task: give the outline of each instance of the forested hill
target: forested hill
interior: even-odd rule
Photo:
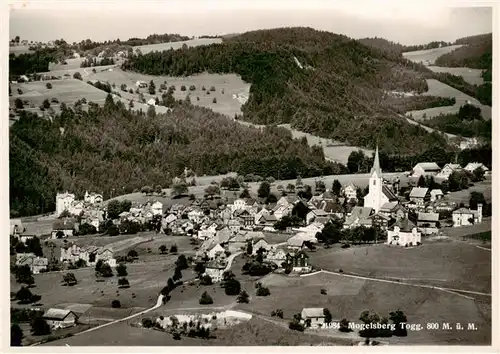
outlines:
[[[121,102],[115,103],[109,95],[103,108],[92,104],[88,112],[72,110],[63,105],[61,115],[55,117],[52,122],[24,112],[16,123],[10,129],[10,204],[12,216],[34,215],[54,210],[55,196],[58,191],[69,190],[81,196],[87,190],[102,192],[107,199],[112,190],[129,193],[146,185],[168,187],[172,178],[181,174],[185,166],[200,175],[213,175],[235,172],[244,175],[252,173],[263,177],[272,176],[283,179],[293,179],[300,175],[306,177],[342,173],[346,171],[344,166],[326,162],[321,147],[310,148],[305,140],[292,139],[291,133],[283,128],[269,127],[263,130],[243,126],[209,110],[186,103],[178,103],[173,112],[163,115],[142,115],[127,110]]]
[[[452,51],[437,58],[436,65],[450,67],[464,67],[491,70],[492,66],[492,33],[488,34],[461,38],[454,43],[464,45]]]
[[[122,68],[152,75],[182,76],[204,72],[240,74],[244,80],[252,84],[248,101],[243,107],[244,119],[258,124],[289,123],[299,130],[342,141],[354,145],[374,148],[377,143],[387,152],[411,153],[421,151],[432,146],[445,146],[445,139],[437,134],[430,134],[418,127],[408,124],[405,119],[396,115],[389,105],[385,104],[384,90],[425,92],[427,85],[423,74],[416,70],[418,66],[399,56],[393,56],[344,36],[307,28],[282,28],[278,29],[253,31],[227,39],[222,43],[184,49],[150,53],[131,57]]]

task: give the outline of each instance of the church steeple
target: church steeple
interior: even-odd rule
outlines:
[[[379,159],[378,145],[377,145],[375,153],[374,161],[373,166],[370,172],[370,174],[376,173],[378,177],[381,177],[382,175],[380,166]]]

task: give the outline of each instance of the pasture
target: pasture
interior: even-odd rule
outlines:
[[[322,269],[336,272],[340,269],[349,274],[410,282],[418,284],[424,284],[487,293],[491,293],[491,275],[492,270],[491,253],[466,244],[453,242],[427,242],[424,238],[422,246],[412,248],[394,247],[383,244],[353,247],[346,249],[335,248],[327,249],[319,249],[315,252],[310,252],[310,263]]]
[[[446,54],[462,46],[463,45],[453,45],[444,47],[425,50],[422,50],[402,53],[403,57],[413,62],[419,63],[421,62],[428,65],[434,64],[435,60],[442,55]]]
[[[491,107],[482,104],[476,99],[452,87],[434,79],[426,79],[429,89],[424,95],[438,96],[443,97],[455,97],[456,101],[455,105],[451,106],[429,108],[424,110],[412,111],[407,112],[406,115],[411,115],[413,120],[425,122],[424,113],[428,119],[429,118],[437,116],[441,114],[450,114],[457,113],[462,105],[468,102],[480,108],[482,115],[485,119],[491,119]]]
[[[30,47],[29,45],[25,46],[21,45],[15,46],[10,46],[9,44],[9,54],[13,54],[17,56],[17,55],[31,53],[35,52],[31,50],[28,48]]]
[[[485,82],[481,76],[483,70],[479,69],[464,68],[446,67],[441,67],[432,65],[427,67],[434,72],[439,73],[448,73],[457,76],[461,76],[467,82],[474,85],[480,85]]]
[[[491,177],[487,177],[487,179],[479,182],[475,182],[473,186],[466,189],[449,193],[445,195],[445,200],[457,203],[463,203],[467,205],[469,204],[469,201],[471,192],[478,192],[483,194],[487,203],[491,202],[492,198],[492,182]]]
[[[425,327],[421,332],[409,331],[407,337],[382,339],[392,344],[417,344],[421,345],[454,344],[484,345],[491,343],[491,314],[486,303],[485,310],[480,310],[474,301],[460,296],[432,289],[419,288],[398,284],[382,283],[373,281],[319,273],[304,277],[289,277],[273,274],[263,279],[262,283],[269,288],[271,295],[266,297],[257,297],[253,296],[249,304],[238,304],[237,308],[268,316],[273,310],[282,309],[286,320],[292,319],[294,314],[298,313],[305,307],[326,307],[331,311],[334,321],[344,318],[357,323],[361,323],[358,319],[363,310],[372,310],[383,316],[388,316],[389,312],[401,309],[408,318],[408,323],[419,324]],[[426,324],[434,322],[454,324],[458,322],[463,324],[474,323],[478,326],[478,331],[447,331],[439,330],[433,331],[425,329]],[[321,288],[327,290],[326,296],[320,293]]]
[[[134,51],[138,49],[142,54],[146,54],[155,51],[163,51],[172,49],[176,50],[182,48],[183,44],[189,47],[193,47],[203,45],[208,45],[218,43],[222,43],[222,38],[198,38],[194,39],[185,41],[171,42],[155,44],[148,45],[138,46],[133,47]]]

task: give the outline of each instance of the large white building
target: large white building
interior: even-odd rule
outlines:
[[[58,217],[62,214],[64,210],[68,210],[69,212],[72,207],[73,202],[75,201],[75,195],[67,192],[65,193],[58,193],[56,197],[56,216]]]
[[[397,196],[386,186],[383,183],[382,172],[380,166],[379,159],[378,146],[375,153],[374,163],[370,173],[369,186],[369,192],[364,198],[364,207],[373,208],[376,214],[385,203],[398,200]]]
[[[413,223],[406,217],[404,219],[400,219],[388,230],[387,237],[387,244],[397,245],[402,246],[412,246],[416,245],[421,242],[421,234]]]

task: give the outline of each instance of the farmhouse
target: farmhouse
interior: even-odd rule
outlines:
[[[250,227],[254,225],[254,215],[252,215],[247,209],[239,211],[240,210],[235,211],[235,216],[240,222],[241,226],[245,228]]]
[[[482,204],[478,204],[477,210],[472,210],[464,208],[461,208],[452,212],[453,227],[467,226],[482,222]]]
[[[256,255],[258,250],[262,248],[263,249],[266,251],[268,251],[271,249],[271,245],[263,239],[261,239],[259,240],[253,244],[253,254]]]
[[[430,191],[428,188],[418,187],[414,187],[411,191],[409,197],[411,202],[413,202],[417,204],[418,205],[423,205],[430,200]]]
[[[52,239],[68,237],[72,237],[74,233],[76,225],[76,223],[74,219],[70,218],[65,218],[61,220],[56,220],[53,224],[51,236]]]
[[[306,217],[306,221],[308,224],[312,222],[316,219],[320,217],[325,217],[329,215],[323,210],[321,209],[313,209],[308,213]]]
[[[444,194],[441,189],[434,189],[430,191],[430,201],[433,202],[434,202],[444,197]]]
[[[16,256],[16,265],[21,266],[28,265],[33,274],[38,274],[47,268],[48,262],[47,258],[39,257],[35,256],[35,254],[31,253],[17,253]]]
[[[357,187],[351,182],[348,183],[348,184],[344,186],[342,190],[342,194],[344,195],[347,200],[357,200]]]
[[[322,308],[304,308],[301,313],[301,323],[305,325],[305,324],[310,322],[310,327],[313,328],[319,328],[325,325],[325,320],[324,309]]]
[[[409,219],[405,217],[404,219],[397,220],[389,229],[387,235],[387,243],[391,245],[395,245],[406,246],[416,245],[421,242],[421,235],[417,228]]]
[[[10,235],[14,236],[18,236],[22,233],[24,232],[24,228],[21,219],[10,219]]]
[[[282,250],[284,249],[278,249],[272,248],[271,250],[267,252],[267,254],[265,258],[267,261],[272,262],[279,266],[281,266],[282,263],[286,261],[286,253]]]
[[[470,162],[472,163],[468,163],[464,168],[464,170],[465,170],[472,173],[474,171],[478,168],[480,168],[485,172],[489,171],[488,166],[487,168],[484,164],[476,162]]]
[[[60,309],[51,308],[44,313],[43,318],[52,329],[60,329],[69,327],[73,326],[77,324],[78,317],[73,311]]]
[[[298,273],[310,272],[312,268],[309,264],[309,257],[306,252],[305,252],[301,250],[295,253],[288,253],[286,256],[286,261],[285,261],[288,265],[292,267],[292,272],[300,272]]]
[[[423,163],[419,163],[413,168],[413,172],[412,176],[414,177],[427,176],[435,176],[439,173],[440,169],[438,165],[434,162],[421,162]]]
[[[86,191],[84,197],[84,201],[85,203],[94,204],[102,203],[103,199],[103,196],[100,194],[94,193],[90,193],[89,195],[88,191]]]
[[[390,202],[383,204],[381,208],[379,213],[396,219],[398,218],[402,218],[406,215],[406,211],[404,207],[400,204],[397,202]]]
[[[454,172],[458,172],[462,170],[462,167],[458,164],[446,164],[443,168],[436,176],[437,177],[442,178],[446,180],[448,180],[450,175]]]
[[[345,229],[352,228],[359,226],[365,226],[367,227],[372,226],[372,220],[370,217],[373,213],[373,209],[370,207],[361,207],[357,206],[353,208],[350,216],[348,216],[344,222],[343,226]]]
[[[207,256],[211,259],[214,259],[219,256],[225,253],[225,249],[219,244],[217,244],[207,252]]]
[[[344,217],[345,213],[344,207],[339,203],[338,202],[330,201],[322,201],[321,204],[321,209],[329,216],[333,216],[337,218],[341,219]]]
[[[424,234],[425,235],[433,234],[437,234],[438,233],[439,221],[439,214],[437,213],[429,213],[419,212],[417,218],[417,224],[418,230]]]

